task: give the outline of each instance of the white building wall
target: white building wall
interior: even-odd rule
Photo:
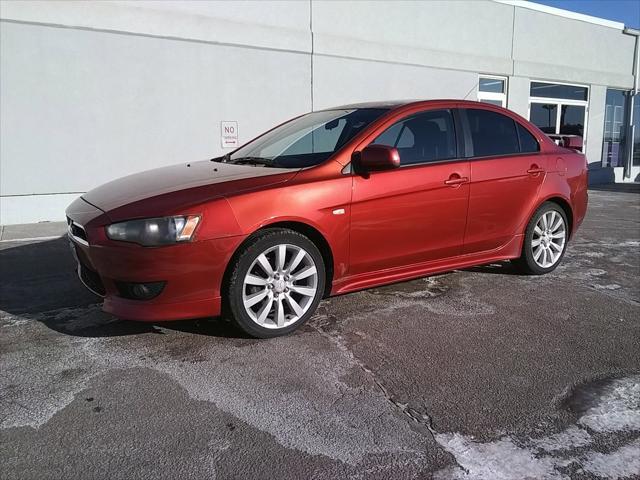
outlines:
[[[525,118],[528,118],[529,104],[530,78],[518,76],[511,76],[508,81],[509,82],[508,89],[507,108],[517,113]]]
[[[202,2],[149,1],[135,2],[1,2],[0,19],[0,224],[62,219],[66,205],[79,194],[116,177],[162,165],[211,157],[220,153],[220,121],[238,120],[241,143],[289,117],[314,109],[361,101],[406,98],[475,98],[479,73],[509,76],[508,107],[527,117],[530,79],[577,82],[591,86],[588,153],[591,162],[600,158],[605,86],[632,87],[633,40],[618,29],[522,8],[507,1],[349,2],[309,1]]]
[[[586,153],[587,159],[591,169],[597,169],[600,165],[602,154],[604,126],[605,109],[606,91],[606,87],[601,85],[591,85],[590,92],[588,117],[587,126]],[[613,181],[613,178],[607,178],[602,181]],[[593,175],[601,175],[606,172],[600,172]]]
[[[241,16],[235,3],[235,11],[223,10],[230,21],[206,17],[191,18],[190,12],[207,7],[215,11],[217,6],[195,2],[185,5],[187,15],[168,10],[181,7],[179,3],[161,3],[157,11],[100,3],[87,5],[76,1],[54,9],[51,2],[38,2],[37,9],[28,2],[24,11],[13,3],[2,4],[2,14],[44,22],[48,25],[10,21],[0,23],[0,136],[0,225],[64,219],[64,208],[78,195],[112,179],[138,171],[179,162],[209,158],[222,152],[220,141],[220,121],[239,120],[239,142],[246,142],[266,129],[289,118],[311,110],[310,34],[308,30],[308,4],[277,3],[279,13],[291,23],[277,25],[278,16],[265,7],[261,18],[259,4],[247,5],[248,20],[270,22],[277,27],[235,23],[235,30],[228,24]],[[66,28],[60,21],[83,28]],[[284,15],[283,7],[293,12],[291,16]],[[219,32],[222,24],[228,32]]]

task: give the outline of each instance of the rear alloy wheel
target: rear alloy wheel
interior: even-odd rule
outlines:
[[[568,223],[564,211],[556,203],[546,202],[535,213],[529,223],[525,235],[522,254],[520,258],[514,261],[525,273],[534,274],[542,274],[550,272],[555,269],[560,262],[565,252],[568,238]]]
[[[294,231],[283,229],[269,229],[257,234],[237,260],[230,280],[228,303],[235,320],[244,331],[253,336],[261,338],[273,337],[289,333],[307,320],[315,311],[324,291],[324,278],[325,272],[322,257],[316,246],[306,237]]]

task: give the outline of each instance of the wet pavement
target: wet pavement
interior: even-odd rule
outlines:
[[[215,319],[158,324],[119,321],[100,311],[97,298],[84,290],[75,276],[66,238],[28,241],[28,231],[0,245],[0,478],[40,479],[309,478],[407,479],[640,478],[640,193],[602,190],[590,192],[590,208],[584,225],[570,245],[563,264],[554,273],[541,277],[520,276],[506,263],[478,267],[324,300],[313,320],[291,336],[266,341],[246,338],[227,321]]]

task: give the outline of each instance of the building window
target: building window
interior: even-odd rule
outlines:
[[[632,166],[640,166],[640,99],[636,98],[637,101],[634,102],[633,111],[633,122],[632,139],[630,143],[632,146]]]
[[[586,133],[588,97],[588,87],[576,85],[557,84],[542,82],[531,82],[530,91],[529,120],[537,126],[545,133],[558,142],[565,136],[577,136],[583,139],[583,152],[584,148]]]
[[[603,140],[602,163],[605,167],[609,166],[616,167],[624,165],[624,149],[626,144],[625,125],[624,119],[627,108],[627,97],[624,91],[612,89],[607,89],[605,109]]]
[[[583,101],[588,101],[588,87],[571,85],[540,82],[531,82],[530,91],[530,97],[538,97],[564,99]]]
[[[507,95],[507,79],[504,77],[482,76],[479,78],[478,93],[477,97],[479,102],[487,103],[503,107],[506,107]]]

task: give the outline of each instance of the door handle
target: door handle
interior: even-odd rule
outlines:
[[[544,173],[544,169],[535,164],[534,164],[530,166],[530,167],[527,171],[528,174],[532,175],[536,175],[542,173]]]
[[[444,184],[450,186],[458,186],[465,183],[468,183],[469,181],[468,177],[460,177],[460,176],[456,174],[452,174],[449,179],[444,181]]]

